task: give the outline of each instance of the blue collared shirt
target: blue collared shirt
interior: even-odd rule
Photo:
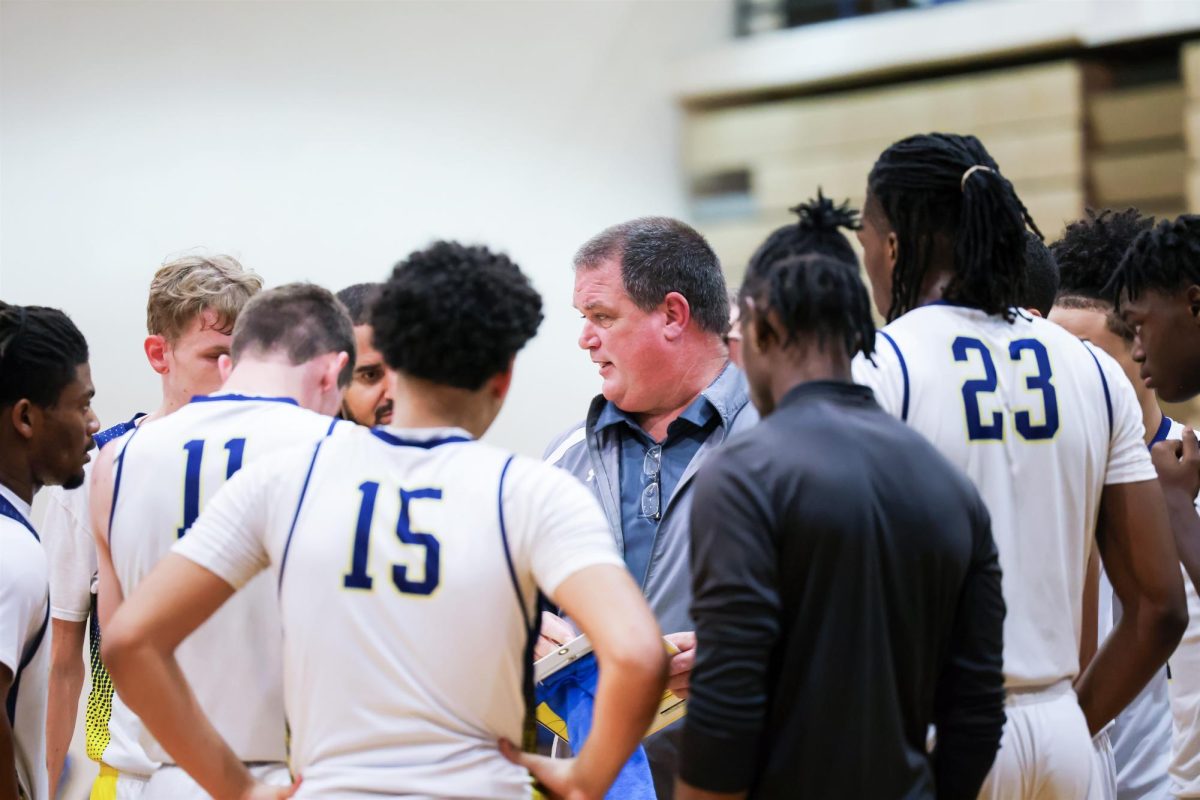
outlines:
[[[642,586],[645,578],[660,518],[689,464],[714,426],[721,423],[720,413],[702,393],[668,426],[667,435],[663,442],[657,444],[631,416],[608,401],[600,413],[595,426],[597,431],[612,426],[619,426],[620,443],[620,492],[624,559],[635,580]],[[654,478],[645,471],[647,451],[661,443],[661,463],[659,475],[659,516],[643,515],[642,496]]]

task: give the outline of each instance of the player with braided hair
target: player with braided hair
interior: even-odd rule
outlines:
[[[692,518],[694,605],[699,655],[692,681],[681,771],[680,800],[751,797],[975,797],[995,757],[1004,721],[1001,635],[1004,613],[1000,572],[983,502],[970,482],[918,434],[882,411],[867,388],[850,383],[852,356],[871,354],[875,339],[869,297],[854,264],[825,255],[790,255],[780,247],[777,260],[755,260],[741,291],[745,368],[752,398],[764,421],[727,445],[720,458],[702,466]],[[937,750],[930,758],[925,739],[930,723],[938,726]],[[838,636],[828,636],[830,608],[838,608]],[[947,606],[935,598],[960,598]]]
[[[84,468],[99,423],[91,408],[93,392],[87,342],[65,313],[51,308],[0,304],[0,699],[5,703],[0,718],[0,797],[50,800],[46,763],[45,731],[50,658],[48,565],[40,537],[31,523],[31,506],[35,492],[45,485],[80,486],[84,479]]]
[[[986,798],[1084,797],[1093,781],[1091,734],[1108,724],[1162,667],[1186,626],[1186,606],[1162,494],[1145,445],[1140,408],[1122,370],[1111,357],[1056,325],[1021,311],[1026,298],[1026,230],[1037,232],[1015,190],[977,138],[947,134],[913,135],[887,148],[870,173],[860,239],[876,302],[888,320],[872,363],[858,359],[855,379],[874,388],[882,406],[921,432],[972,478],[988,506],[1001,563],[1007,614],[1004,627],[1004,668],[1009,707],[1003,745],[981,794]],[[1078,673],[1085,568],[1100,526],[1100,555],[1122,604],[1139,612],[1123,616],[1084,672]]]
[[[853,231],[860,229],[859,212],[847,203],[835,204],[818,189],[817,197],[794,207],[789,210],[798,215],[798,221],[775,229],[757,249],[749,261],[747,274],[776,263],[788,256],[801,255],[823,255],[857,266],[857,256],[841,229]]]

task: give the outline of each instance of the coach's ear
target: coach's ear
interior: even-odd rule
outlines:
[[[160,375],[164,375],[170,370],[166,356],[168,347],[165,337],[158,334],[151,334],[144,340],[144,351],[153,370]]]

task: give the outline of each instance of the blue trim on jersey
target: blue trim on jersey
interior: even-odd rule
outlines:
[[[469,442],[473,441],[470,437],[452,436],[427,440],[411,440],[398,437],[380,428],[371,428],[370,433],[386,443],[395,446],[415,447],[429,449],[448,444]]]
[[[27,529],[33,536],[36,540],[40,542],[40,537],[30,522],[25,517],[7,498],[0,494],[0,516],[9,518],[17,522]]]
[[[108,442],[121,436],[130,430],[135,428],[138,420],[147,415],[143,412],[138,412],[129,420],[115,425],[100,432],[93,437],[97,450],[102,449]]]
[[[330,426],[327,430],[325,437],[330,436],[334,431],[340,422],[344,421],[336,417],[332,419]]]
[[[516,456],[509,456],[501,471],[497,494],[497,503],[499,526],[507,567],[526,627],[527,636],[523,666],[522,690],[526,708],[526,714],[523,727],[522,749],[528,752],[534,752],[537,740],[537,732],[535,719],[536,695],[533,674],[534,650],[539,637],[540,620],[536,605],[531,614],[527,607],[512,557],[505,520],[503,501],[504,484],[508,471]]]
[[[136,434],[140,430],[140,426],[134,428],[133,432],[118,456],[116,460],[116,468],[114,478],[112,499],[108,524],[107,540],[111,549],[113,529],[113,524],[123,470],[125,456],[129,445]]]
[[[1165,440],[1174,422],[1171,418],[1164,414],[1159,426],[1151,440],[1148,444],[1149,448],[1158,443]]]
[[[892,336],[883,330],[878,330],[879,334],[883,336],[889,343],[895,352],[900,365],[903,381],[903,392],[902,401],[901,420],[906,422],[909,407],[910,391],[910,384],[909,375],[905,359],[898,345]]]
[[[21,681],[24,671],[29,665],[39,650],[49,626],[50,610],[49,593],[47,592],[44,617],[40,627],[22,655],[16,673],[10,686],[8,696],[6,700],[6,707],[10,728],[15,725],[16,704]]]
[[[277,593],[281,590],[284,573],[292,539],[315,466],[316,460],[322,445],[327,440],[323,438],[316,445],[301,490],[280,561],[280,568],[277,589]]]
[[[14,724],[17,696],[23,672],[35,656],[42,642],[48,627],[50,606],[48,593],[47,592],[45,616],[40,628],[22,654],[6,699],[6,710],[10,726]],[[7,498],[0,494],[0,515],[11,519],[17,522],[27,529],[40,544],[40,538],[32,525],[25,517]]]
[[[531,625],[531,621],[512,558],[506,527],[503,503],[503,494],[505,478],[515,456],[510,456],[506,461],[500,475],[498,491],[498,511],[499,527],[507,565],[511,580],[520,605],[522,616],[527,625]]]
[[[223,395],[202,395],[192,397],[190,403],[227,401],[236,402],[256,401],[263,402],[273,402],[284,403],[299,406],[298,402],[294,398],[286,397],[249,396],[237,394],[225,394]]]
[[[1080,340],[1081,344],[1092,357],[1097,367],[1103,387],[1107,411],[1110,435],[1110,442],[1112,437],[1114,424],[1113,417],[1113,409],[1111,396],[1107,380],[1102,367],[1096,354],[1087,344]]]

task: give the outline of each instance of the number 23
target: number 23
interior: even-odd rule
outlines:
[[[1017,410],[1013,416],[1015,428],[1022,438],[1029,441],[1046,440],[1054,437],[1060,427],[1056,392],[1052,380],[1052,372],[1047,350],[1041,342],[1028,338],[1011,341],[1008,349],[1011,360],[1021,362],[1025,352],[1032,352],[1037,369],[1036,373],[1026,377],[1026,389],[1042,392],[1044,422],[1035,425],[1028,410]],[[979,395],[983,393],[995,393],[998,385],[997,373],[990,351],[982,341],[969,337],[957,337],[952,344],[952,351],[956,362],[970,361],[969,351],[977,351],[984,370],[983,378],[964,381],[962,392],[969,440],[973,441],[1002,440],[1004,427],[1003,414],[999,411],[992,412],[990,421],[985,423],[980,412]]]

